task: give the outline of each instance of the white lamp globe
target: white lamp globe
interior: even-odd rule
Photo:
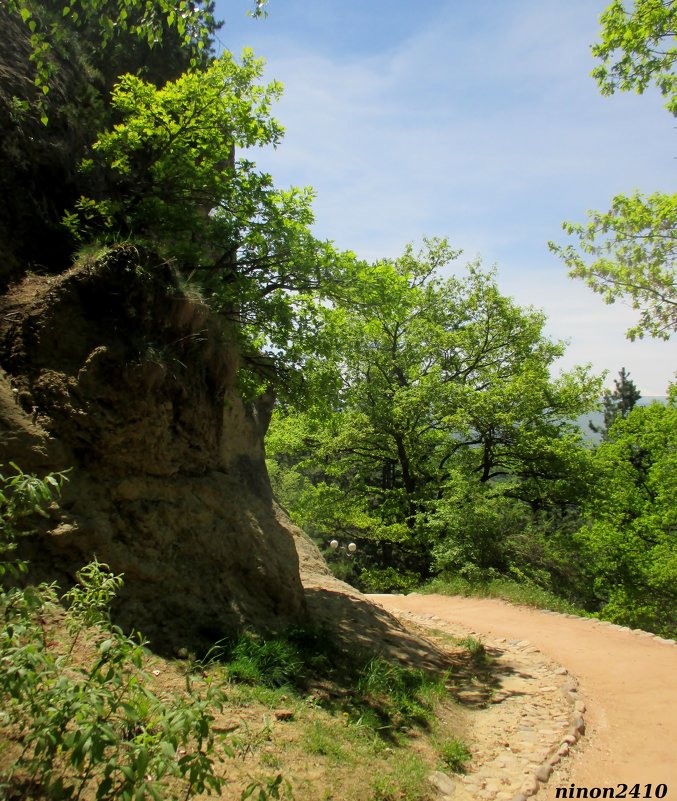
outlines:
[[[332,549],[335,550],[337,549],[339,544],[337,540],[336,539],[332,539],[329,544]]]
[[[348,550],[350,553],[354,553],[356,551],[357,547],[355,543],[350,543],[348,546]]]

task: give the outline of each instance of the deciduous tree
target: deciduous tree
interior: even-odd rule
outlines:
[[[588,224],[564,222],[563,227],[566,233],[578,239],[577,245],[562,246],[550,243],[550,248],[563,259],[573,277],[582,279],[609,304],[621,299],[629,301],[640,314],[638,323],[628,330],[627,335],[631,340],[646,335],[666,339],[677,330],[677,282],[675,276],[675,256],[677,252],[677,194],[655,193],[648,196],[635,193],[613,197],[608,212],[588,211]],[[677,115],[677,77],[674,70],[676,61],[677,3],[673,0],[636,0],[628,10],[624,0],[614,0],[601,16],[601,41],[592,47],[593,55],[602,62],[592,72],[604,94],[635,90],[641,93],[653,82],[667,99],[666,107],[672,115]]]
[[[638,323],[627,331],[630,340],[647,335],[667,340],[677,329],[677,277],[675,272],[677,255],[677,194],[655,193],[647,197],[637,193],[630,196],[620,195],[613,199],[611,209],[605,213],[590,210],[588,224],[563,223],[564,231],[578,239],[578,245],[558,246],[550,242],[550,249],[561,257],[569,268],[571,277],[580,278],[594,291],[602,295],[607,304],[627,299],[640,314]]]
[[[288,498],[299,520],[320,535],[340,531],[362,540],[375,542],[379,566],[405,568],[425,573],[431,568],[431,546],[450,535],[440,510],[453,514],[461,484],[493,490],[497,486],[528,509],[569,501],[582,474],[577,459],[580,442],[569,420],[594,404],[600,383],[582,369],[552,380],[547,370],[564,348],[543,335],[544,315],[518,306],[499,292],[494,275],[471,263],[466,277],[441,278],[438,270],[458,255],[443,241],[431,240],[419,255],[409,248],[399,260],[374,264],[362,277],[367,287],[362,304],[340,312],[335,357],[343,385],[334,408],[324,419],[303,413],[278,418],[273,427],[268,445],[276,478],[291,468],[297,478],[285,478]]]
[[[672,114],[677,114],[677,78],[674,73],[674,66],[677,59],[677,48],[674,43],[677,33],[677,3],[673,0],[635,0],[630,4],[622,0],[614,0],[601,16],[601,41],[593,45],[592,52],[601,62],[592,72],[603,94],[612,94],[618,90],[643,92],[653,82],[667,99],[666,106]]]
[[[618,417],[595,454],[595,467],[598,477],[587,510],[587,523],[576,536],[589,565],[603,617],[622,624],[647,629],[673,638],[677,632],[677,509],[674,500],[677,494],[677,397],[673,386],[668,405],[656,403],[643,407],[636,407],[624,418]]]

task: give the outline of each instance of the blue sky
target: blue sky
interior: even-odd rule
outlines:
[[[586,209],[606,209],[613,194],[632,191],[674,191],[676,156],[674,122],[655,93],[602,97],[589,74],[594,65],[589,46],[598,38],[598,19],[608,2],[593,0],[451,0],[426,5],[407,0],[270,0],[267,19],[246,18],[249,0],[217,0],[217,15],[227,23],[218,35],[222,45],[238,55],[246,45],[267,60],[266,79],[282,81],[286,93],[273,112],[287,130],[280,148],[254,156],[259,166],[272,174],[279,186],[312,185],[317,193],[315,234],[368,259],[397,256],[406,243],[420,241],[423,236],[445,236],[464,253],[454,270],[479,255],[486,266],[498,265],[500,287],[522,304],[543,309],[548,317],[547,334],[571,341],[561,369],[590,361],[597,372],[609,370],[608,385],[624,365],[644,395],[662,395],[677,366],[675,344],[648,340],[630,343],[623,334],[635,317],[623,304],[608,306],[580,282],[567,279],[565,265],[548,251],[547,240],[565,242],[561,221],[583,221]]]

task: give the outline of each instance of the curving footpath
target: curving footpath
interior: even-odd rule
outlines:
[[[558,777],[543,787],[538,797],[556,798],[555,785],[574,785],[573,793],[565,797],[576,797],[577,788],[614,788],[614,797],[656,798],[656,785],[667,785],[666,800],[677,801],[677,644],[649,634],[593,620],[516,606],[500,600],[413,594],[370,597],[389,611],[398,609],[464,626],[491,637],[527,639],[544,654],[565,667],[576,677],[587,706],[585,747],[575,750]],[[639,783],[639,795],[629,793]],[[626,794],[619,785],[627,785]]]

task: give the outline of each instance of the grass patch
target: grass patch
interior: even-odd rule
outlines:
[[[457,576],[453,577],[441,577],[431,580],[417,590],[422,593],[437,593],[445,595],[458,595],[470,597],[480,597],[499,598],[517,604],[543,609],[589,617],[590,615],[570,602],[538,586],[519,582],[505,578],[492,579],[482,582],[472,582],[464,578]]]
[[[376,777],[371,783],[372,801],[421,801],[430,797],[430,788],[426,780],[429,769],[421,758],[415,754],[409,754],[400,760],[393,764],[391,771]]]
[[[445,676],[435,677],[417,669],[409,669],[379,657],[361,660],[354,655],[338,652],[326,632],[311,629],[294,628],[268,640],[246,633],[230,640],[221,640],[200,659],[191,659],[186,670],[200,673],[212,671],[230,685],[229,700],[244,703],[262,703],[272,708],[299,704],[311,693],[317,696],[314,703],[330,713],[389,740],[412,726],[427,727],[432,719],[435,705],[445,694]]]
[[[240,684],[232,683],[228,688],[227,697],[230,704],[243,706],[260,705],[270,710],[289,706],[291,701],[291,706],[295,706],[299,699],[295,691],[291,687],[273,688],[262,685]],[[215,680],[219,681],[219,671],[214,671]]]
[[[343,763],[350,762],[350,750],[346,748],[346,744],[336,728],[325,721],[315,720],[305,731],[303,739],[304,748],[308,754],[328,757],[331,761]]]
[[[471,759],[471,755],[466,745],[459,738],[451,738],[442,741],[438,746],[439,755],[445,769],[455,773],[465,773],[467,764]]]
[[[488,656],[484,644],[479,640],[472,636],[468,636],[459,640],[458,639],[458,644],[466,648],[470,656],[473,665],[478,666],[486,665],[488,661]]]
[[[219,641],[200,657],[190,656],[186,666],[188,672],[202,673],[211,668],[221,666],[229,682],[267,688],[300,688],[305,686],[310,677],[331,672],[336,652],[332,640],[324,630],[307,627],[293,627],[274,637],[264,638],[249,632],[245,632]]]
[[[359,671],[354,694],[346,710],[354,720],[369,726],[382,736],[390,736],[411,726],[427,727],[432,717],[435,702],[446,692],[443,679],[433,677],[420,670],[407,669],[398,664],[389,662],[377,656],[368,661]]]

